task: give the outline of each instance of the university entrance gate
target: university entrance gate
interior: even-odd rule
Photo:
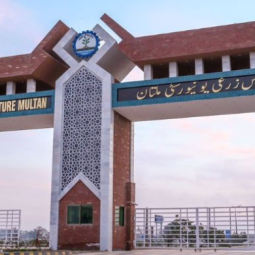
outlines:
[[[50,241],[53,249],[91,249],[100,248],[101,251],[115,249],[134,249],[135,241],[135,193],[133,159],[134,136],[132,123],[136,121],[154,120],[200,116],[254,112],[255,76],[255,23],[238,24],[227,26],[136,38],[125,30],[108,16],[103,14],[102,20],[123,40],[119,43],[97,24],[92,30],[79,33],[59,21],[31,54],[0,59],[0,131],[19,130],[54,127],[54,137],[51,204]],[[135,65],[144,70],[144,81],[120,83]],[[144,245],[148,246],[148,239],[152,240],[154,234],[149,233],[149,218],[145,216],[145,228],[141,233]],[[235,228],[221,229],[225,236],[233,236]],[[250,234],[254,233],[254,221],[248,228]],[[176,219],[180,222],[185,214],[181,212]],[[162,229],[157,232],[156,239],[162,233]],[[197,218],[201,218],[198,210]],[[199,239],[195,239],[198,247]]]

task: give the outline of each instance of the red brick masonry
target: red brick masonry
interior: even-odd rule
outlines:
[[[100,200],[80,181],[60,200],[59,219],[59,249],[90,250],[96,250],[100,248],[94,244],[99,244],[100,240]],[[67,205],[84,205],[89,204],[93,205],[93,224],[83,225],[67,225]]]
[[[134,231],[134,212],[135,208],[134,204],[135,198],[135,184],[130,182],[130,172],[131,126],[131,122],[116,112],[114,115],[114,160],[113,189],[113,249],[118,250],[133,249]],[[59,249],[80,249],[84,250],[93,249],[98,249],[98,246],[92,245],[100,242],[100,200],[80,181],[60,200],[59,223]],[[93,204],[93,225],[67,225],[67,209],[68,205],[84,205],[87,204]],[[125,206],[125,226],[115,226],[115,206]]]
[[[119,45],[120,50],[132,61],[141,67],[145,64],[161,63],[166,62],[184,59],[193,59],[201,57],[208,57],[225,55],[229,55],[235,53],[250,52],[255,50],[255,22],[251,22],[206,28],[177,32],[162,34],[139,37],[134,37],[130,34],[107,15],[105,13],[101,18],[111,29],[123,39]]]
[[[57,43],[65,34],[69,29],[63,22],[59,21],[51,30],[33,51],[29,54],[7,57],[0,58],[0,83],[10,81],[20,81],[32,78],[42,81],[50,85],[54,88],[55,86],[55,82],[68,68],[66,64],[54,53],[52,49]]]
[[[134,206],[133,202],[135,201],[134,184],[130,183],[130,167],[131,145],[131,122],[119,114],[115,112],[114,115],[114,163],[113,186],[113,250],[119,250],[132,249],[132,243],[133,238],[132,234],[133,224],[132,216],[134,212]],[[115,206],[125,206],[125,226],[115,226],[114,218],[115,216]]]
[[[135,232],[135,203],[134,205],[135,199],[135,183],[128,182],[130,183],[126,183],[126,250],[133,250],[134,248]]]
[[[215,57],[223,55],[227,55],[245,53],[255,51],[255,22],[251,22],[206,28],[177,32],[139,37],[135,37],[127,31],[105,13],[101,18],[113,31],[123,39],[119,44],[120,51],[136,64],[141,67],[146,64],[161,63],[166,63],[170,61],[183,60],[208,57]],[[54,46],[64,35],[69,29],[63,22],[59,21],[35,49],[32,53],[18,56],[0,58],[0,83],[8,81],[19,81],[22,79],[34,78],[42,81],[54,87],[56,79],[68,68],[56,55],[52,50]]]

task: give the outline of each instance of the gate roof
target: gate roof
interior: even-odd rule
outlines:
[[[205,57],[219,56],[252,51],[255,50],[255,22],[251,22],[205,28],[185,31],[154,35],[139,37],[134,37],[106,14],[104,14],[101,18],[122,40],[119,45],[121,51],[135,63],[141,67],[145,64],[160,63],[184,59],[183,60]]]

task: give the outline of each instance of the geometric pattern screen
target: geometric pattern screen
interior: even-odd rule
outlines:
[[[101,140],[102,92],[102,81],[92,74],[84,67],[83,67],[64,84],[64,110],[62,156],[62,172],[61,176],[62,180],[61,191],[81,172],[100,190],[100,170],[101,148]]]

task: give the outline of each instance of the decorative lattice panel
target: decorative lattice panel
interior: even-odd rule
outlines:
[[[63,134],[62,174],[62,190],[81,172],[100,190],[100,169],[101,147],[101,116],[102,112],[101,108],[102,100],[102,81],[92,74],[83,66],[65,85],[64,92],[64,111]]]

